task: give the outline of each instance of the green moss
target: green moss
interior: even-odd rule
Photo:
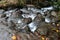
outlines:
[[[53,2],[52,4],[57,11],[60,11],[60,0],[56,1],[58,2]]]
[[[4,4],[8,2],[5,1],[0,1],[0,4]]]
[[[18,2],[18,5],[25,5],[26,0],[18,0],[19,4]]]
[[[11,5],[15,5],[16,6],[17,5],[17,6],[22,6],[25,5],[26,2],[26,0],[17,0],[15,1],[15,0],[9,0],[8,2],[7,0],[2,0],[0,1],[0,7],[11,6]],[[12,4],[11,2],[13,2]],[[16,3],[17,2],[17,3]],[[11,4],[10,3],[11,3]]]

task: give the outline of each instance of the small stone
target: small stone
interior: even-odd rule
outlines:
[[[45,22],[50,23],[51,22],[50,18],[45,18]]]
[[[2,9],[0,9],[0,14],[3,14],[4,10]]]
[[[17,40],[16,36],[14,34],[12,37],[12,40]]]
[[[6,17],[6,14],[2,14],[1,17],[2,18]]]
[[[31,32],[35,32],[35,31],[37,28],[37,24],[34,22],[30,22],[32,23],[28,24],[29,28],[30,28]]]
[[[60,26],[60,24],[57,24],[57,26]]]
[[[31,18],[24,18],[23,22],[24,20],[24,24],[25,23],[29,24],[30,22],[31,24],[32,20]]]
[[[56,17],[57,15],[58,14],[54,11],[52,11],[51,14],[52,15]]]

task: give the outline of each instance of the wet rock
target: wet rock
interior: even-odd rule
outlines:
[[[55,16],[58,15],[56,14],[52,11],[53,9],[52,7],[48,7],[48,8],[37,9],[37,8],[33,7],[30,8],[29,6],[28,9],[24,8],[23,9],[12,9],[12,10],[8,10],[4,12],[3,15],[2,15],[1,20],[3,22],[3,24],[8,25],[9,28],[12,30],[14,30],[20,34],[21,33],[25,35],[21,35],[23,39],[22,40],[39,40],[38,37],[41,39],[40,36],[44,35],[44,36],[49,37],[49,39],[51,39],[52,40],[51,38],[53,38],[53,40],[55,40],[54,38],[56,38],[57,32],[56,35],[55,34],[50,33],[52,31],[52,28],[58,28],[56,27],[56,24],[53,24],[52,25],[50,23],[52,23],[52,22],[55,23],[56,20],[56,17]],[[53,13],[56,15],[53,15]],[[24,33],[26,33],[26,35]],[[50,13],[52,13],[50,14]],[[45,15],[45,14],[47,14]],[[38,35],[40,35],[38,36]],[[30,36],[28,37],[28,36]],[[52,11],[52,12],[51,11]],[[36,32],[36,33],[35,32]],[[54,33],[54,32],[53,32]],[[27,35],[28,34],[28,35]],[[24,38],[23,37],[24,37]],[[57,39],[56,40],[57,40]]]
[[[43,18],[41,14],[38,13],[34,20],[34,21],[38,21],[38,22],[42,21],[42,17]]]
[[[6,17],[6,14],[2,14],[1,17],[2,18]]]
[[[50,32],[49,37],[50,40],[54,40],[58,40],[58,34],[55,32]],[[57,39],[55,39],[55,38],[56,38]]]
[[[50,28],[48,27],[52,27],[51,26],[43,22],[42,24],[41,22],[40,26],[39,24],[37,30],[36,31],[41,35],[47,35],[48,31],[51,31],[49,30]],[[44,25],[43,26],[43,24],[44,24]]]
[[[29,11],[25,8],[21,9],[20,10],[24,13],[29,13]]]
[[[30,18],[25,18],[23,19],[24,23],[27,23],[28,24],[32,22],[32,19]]]
[[[12,16],[15,18],[19,18],[22,14],[23,13],[19,10],[17,11],[12,13]]]
[[[4,14],[6,14],[7,17],[10,17],[14,11],[15,10],[8,10],[10,11],[5,11]]]
[[[23,29],[28,25],[25,23],[19,23],[21,24],[17,24],[17,27],[21,29]]]
[[[6,10],[0,9],[0,14],[4,12]]]
[[[30,27],[31,32],[35,32],[36,28],[37,30],[38,23],[36,22],[30,22],[32,23],[28,24],[29,29]]]
[[[36,14],[29,13],[31,14],[23,14],[21,15],[25,18],[31,18],[33,21],[36,16]]]
[[[29,18],[29,14],[23,14],[21,15],[25,18]]]
[[[0,24],[0,40],[9,40],[7,39],[12,40],[11,38],[12,34],[12,30],[9,29],[8,26],[7,26]]]
[[[3,15],[4,11],[3,9],[0,9],[0,17]]]
[[[49,18],[45,18],[45,22],[50,23],[51,21],[51,19]]]
[[[8,24],[9,28],[12,30],[17,30],[15,29],[16,25],[13,21],[12,21],[11,20]]]

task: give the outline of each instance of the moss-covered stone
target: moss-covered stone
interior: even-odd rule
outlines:
[[[25,0],[1,0],[0,3],[0,7],[5,7],[13,5],[16,6],[25,5]]]

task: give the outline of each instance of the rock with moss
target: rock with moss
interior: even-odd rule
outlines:
[[[0,3],[0,7],[5,7],[15,5],[13,6],[17,6],[24,5],[25,4],[25,0],[1,0]]]

